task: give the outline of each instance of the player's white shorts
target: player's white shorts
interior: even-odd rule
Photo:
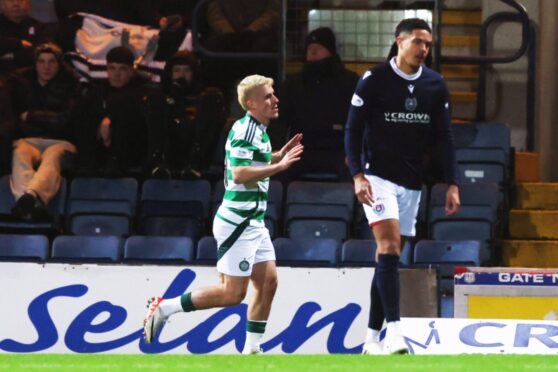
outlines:
[[[239,226],[224,221],[216,216],[213,223],[213,233],[217,242],[218,252],[217,270],[221,273],[232,276],[251,276],[253,265],[262,262],[276,260],[274,248],[268,230],[265,226],[256,226],[248,225],[239,235]]]
[[[384,220],[391,219],[397,219],[400,223],[400,235],[414,237],[416,233],[415,228],[421,193],[421,190],[412,190],[376,176],[366,175],[365,176],[372,186],[374,203],[372,207],[365,204],[363,206],[370,228]]]

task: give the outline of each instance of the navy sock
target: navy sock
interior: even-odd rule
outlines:
[[[382,302],[386,320],[388,322],[400,320],[399,299],[400,295],[399,276],[398,270],[399,260],[399,255],[380,254],[377,267],[376,266],[375,276],[377,276],[377,286]]]
[[[372,282],[370,294],[370,299],[371,301],[369,317],[368,328],[380,331],[383,324],[384,318],[384,312],[382,303],[377,283],[377,276],[375,272]]]

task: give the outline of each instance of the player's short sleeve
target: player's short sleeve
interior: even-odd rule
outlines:
[[[248,166],[252,164],[254,153],[258,148],[251,143],[243,139],[232,139],[230,143],[229,155],[230,166]]]

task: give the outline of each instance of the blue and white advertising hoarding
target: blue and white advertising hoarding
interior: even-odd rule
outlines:
[[[158,341],[149,346],[143,342],[141,324],[146,312],[146,299],[155,295],[176,296],[187,290],[218,283],[218,276],[214,268],[199,267],[50,264],[14,263],[0,263],[0,286],[6,300],[0,308],[0,353],[114,353],[125,354],[148,353],[210,353],[237,354],[244,344],[246,305],[242,304],[236,307],[174,315],[164,328]],[[283,268],[279,269],[279,286],[262,347],[268,353],[324,354],[329,353],[360,353],[367,323],[369,283],[373,272],[371,268],[323,269]],[[411,352],[417,354],[505,353],[532,354],[556,354],[558,350],[558,321],[475,320],[463,319],[403,318],[402,322]]]

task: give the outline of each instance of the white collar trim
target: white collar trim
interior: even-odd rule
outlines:
[[[390,64],[392,68],[396,74],[404,79],[411,81],[418,79],[421,75],[422,71],[422,66],[419,67],[418,71],[414,74],[410,75],[405,73],[399,69],[396,63],[396,57],[394,57],[390,60]]]

